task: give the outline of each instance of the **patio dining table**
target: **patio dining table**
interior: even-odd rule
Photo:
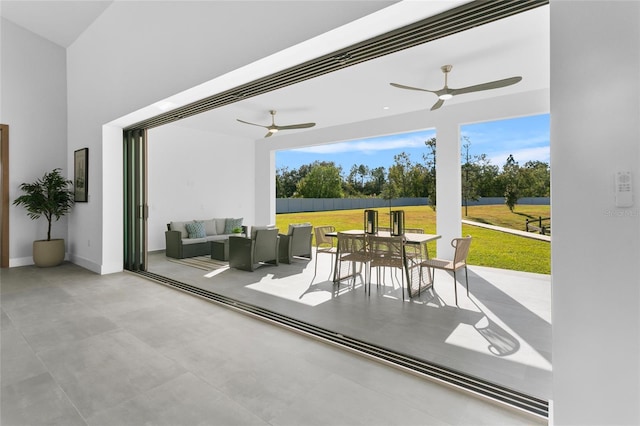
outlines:
[[[403,252],[404,262],[404,269],[407,279],[408,292],[410,297],[414,297],[420,295],[422,291],[430,287],[433,284],[431,272],[427,267],[428,274],[428,278],[424,280],[420,271],[419,262],[413,262],[410,266],[406,252],[406,246],[418,246],[420,253],[424,253],[425,258],[429,258],[427,243],[441,238],[441,235],[435,234],[413,233],[403,233],[404,241]],[[362,230],[345,230],[347,231],[333,232],[325,235],[337,238],[339,233],[354,235],[365,235],[365,240],[368,236],[385,237],[393,237],[389,231],[379,231],[375,234],[370,234],[366,233]],[[338,267],[338,261],[340,254],[338,247],[334,268],[334,277],[333,281],[336,283],[340,281]],[[417,286],[414,288],[413,278],[416,278],[411,271],[418,267],[417,282]]]

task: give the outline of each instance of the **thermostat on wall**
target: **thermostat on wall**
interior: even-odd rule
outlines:
[[[617,172],[615,178],[615,203],[616,207],[630,207],[633,205],[632,192],[632,179],[631,172]]]

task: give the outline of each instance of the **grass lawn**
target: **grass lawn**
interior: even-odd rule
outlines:
[[[544,274],[550,274],[550,243],[468,225],[462,225],[462,235],[471,235],[473,239],[468,259],[469,264]],[[524,230],[526,218],[549,217],[549,206],[541,206],[517,205],[514,212],[510,212],[506,205],[493,205],[489,206],[472,206],[468,208],[468,216],[464,217],[464,208],[462,209],[463,219],[516,229]],[[283,232],[292,223],[309,222],[315,226],[326,225],[334,225],[338,231],[363,228],[363,209],[348,210],[278,214],[276,218],[276,224]],[[436,213],[428,206],[393,207],[405,211],[405,228],[422,228],[427,233],[436,233]],[[379,208],[379,226],[388,226],[389,208]],[[432,257],[436,252],[436,243],[432,241],[429,245],[429,252]]]
[[[462,208],[463,219],[519,230],[525,230],[526,219],[538,219],[539,217],[546,218],[550,217],[550,205],[517,205],[512,213],[506,205],[491,205],[489,206],[468,206],[468,216],[463,215],[466,209]],[[542,223],[548,225],[548,221]]]

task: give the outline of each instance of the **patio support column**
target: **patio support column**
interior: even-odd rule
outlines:
[[[437,222],[436,227],[437,231],[442,237],[437,243],[437,253],[439,257],[451,258],[454,254],[454,250],[450,244],[451,239],[461,236],[461,180],[460,151],[460,128],[458,123],[445,122],[439,125],[436,130],[436,195],[437,203],[436,218]]]
[[[255,158],[253,158],[255,171],[255,222],[249,225],[260,225],[275,224],[276,219],[275,196],[275,151],[261,139],[255,142]]]

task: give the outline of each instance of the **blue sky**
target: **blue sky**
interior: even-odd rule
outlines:
[[[287,167],[291,170],[316,161],[332,161],[343,168],[343,175],[348,173],[352,165],[364,164],[371,168],[383,166],[387,170],[393,163],[394,155],[404,152],[409,154],[412,162],[422,162],[422,154],[428,152],[423,142],[435,135],[435,131],[431,129],[422,131],[339,143],[277,152],[276,157],[276,168]],[[522,165],[527,161],[536,160],[549,163],[549,114],[539,115],[462,126],[461,135],[469,138],[471,145],[469,151],[470,155],[486,154],[493,164],[502,167],[508,155],[512,154],[517,162]]]

